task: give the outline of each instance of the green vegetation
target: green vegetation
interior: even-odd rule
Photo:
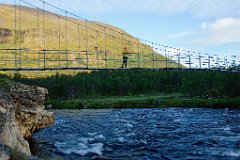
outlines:
[[[46,105],[52,105],[54,110],[55,109],[92,109],[115,108],[147,108],[170,107],[215,107],[213,108],[220,107],[229,107],[240,108],[240,98],[231,98],[227,97],[223,98],[188,98],[170,94],[168,95],[157,95],[153,96],[149,95],[133,96],[113,97],[103,98],[105,97],[94,99],[86,99],[64,100],[48,100],[46,101]]]
[[[110,97],[92,98],[81,99],[69,100],[65,100],[61,101],[57,100],[48,100],[46,101],[46,105],[52,104],[54,108],[62,109],[67,108],[75,109],[92,108],[125,108],[129,107],[136,108],[143,108],[152,107],[156,106],[158,100],[163,99],[165,99],[173,97],[178,97],[179,95],[180,94],[175,94],[167,95],[163,94],[160,94],[156,95],[149,95],[129,96]]]
[[[5,91],[7,91],[4,93],[9,93],[10,91],[10,84],[15,82],[13,81],[6,75],[4,75],[0,74],[0,90]]]
[[[13,79],[26,84],[42,86],[49,90],[49,96],[46,104],[52,104],[56,107],[63,108],[82,108],[86,107],[91,108],[120,107],[142,107],[177,106],[181,107],[186,106],[223,106],[233,106],[238,107],[240,104],[239,100],[240,94],[240,74],[236,73],[209,71],[198,71],[166,70],[123,70],[118,71],[104,71],[86,72],[80,73],[74,76],[61,75],[57,74],[57,75],[45,78],[38,78],[30,79],[15,75]],[[171,93],[179,93],[174,95]]]

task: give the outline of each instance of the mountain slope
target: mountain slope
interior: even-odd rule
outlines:
[[[122,62],[122,51],[123,47],[127,47],[129,52],[134,53],[129,56],[129,63],[130,67],[141,67],[150,68],[154,65],[159,68],[163,68],[166,66],[165,57],[153,51],[149,45],[144,44],[131,36],[124,31],[116,27],[98,22],[89,22],[87,23],[78,19],[56,15],[45,11],[43,15],[43,10],[20,6],[17,6],[15,11],[15,7],[11,5],[0,4],[0,50],[4,50],[0,52],[1,63],[0,64],[0,68],[12,67],[35,68],[52,67],[87,67],[98,67],[102,68],[106,67],[120,67]],[[177,63],[169,63],[168,67],[177,67]],[[24,50],[14,50],[8,51],[3,49],[15,48]],[[156,61],[153,65],[153,56]],[[43,52],[44,49],[51,51]],[[2,60],[9,60],[7,63]],[[47,60],[45,64],[43,59]],[[111,31],[113,30],[117,30],[117,32]],[[103,33],[107,33],[106,37]],[[86,50],[88,51],[88,55],[86,54]]]

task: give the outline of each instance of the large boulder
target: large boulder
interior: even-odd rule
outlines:
[[[7,81],[8,82],[0,82],[0,93],[0,145],[5,145],[13,149],[16,149],[27,155],[31,155],[29,145],[27,140],[31,138],[33,133],[38,130],[49,126],[53,124],[54,120],[53,113],[48,113],[50,112],[45,111],[45,107],[43,103],[45,99],[45,97],[48,93],[46,89],[38,87],[34,87],[25,85],[19,83],[15,83]],[[7,159],[8,155],[0,146],[0,159]]]

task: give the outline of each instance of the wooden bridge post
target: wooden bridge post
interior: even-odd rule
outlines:
[[[163,46],[165,47],[165,53],[166,65],[166,69],[168,69],[168,63],[167,50],[167,46]]]
[[[86,59],[87,65],[86,67],[88,70],[89,66],[89,62],[88,49],[88,20],[85,20],[85,24],[86,34]]]
[[[107,43],[106,45],[107,41],[107,39],[106,35],[107,37],[106,32],[106,28],[104,25],[104,46],[105,60],[105,66],[106,64],[105,68],[107,69],[108,68],[108,64],[107,53]]]
[[[15,0],[14,11],[14,25],[15,35],[14,39],[15,49],[15,54],[14,58],[15,68],[17,68],[17,0]]]
[[[178,55],[178,69],[180,69],[181,57],[180,49],[177,49]]]
[[[140,39],[138,37],[138,68],[140,69],[141,68],[140,57]]]
[[[155,56],[154,47],[154,43],[152,41],[152,57],[153,69],[155,68]]]

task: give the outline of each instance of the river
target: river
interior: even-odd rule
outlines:
[[[200,160],[213,159],[240,159],[240,110],[234,109],[220,109],[198,108],[164,108],[162,109],[126,109],[116,110],[112,109],[100,110],[61,110],[55,111],[56,123],[50,128],[44,129],[34,134],[31,144],[32,153],[46,159],[54,160],[57,159],[76,160],[81,159],[85,160],[92,159],[123,160],[127,159],[136,160],[149,160],[162,159],[166,160],[185,159],[196,159]]]

